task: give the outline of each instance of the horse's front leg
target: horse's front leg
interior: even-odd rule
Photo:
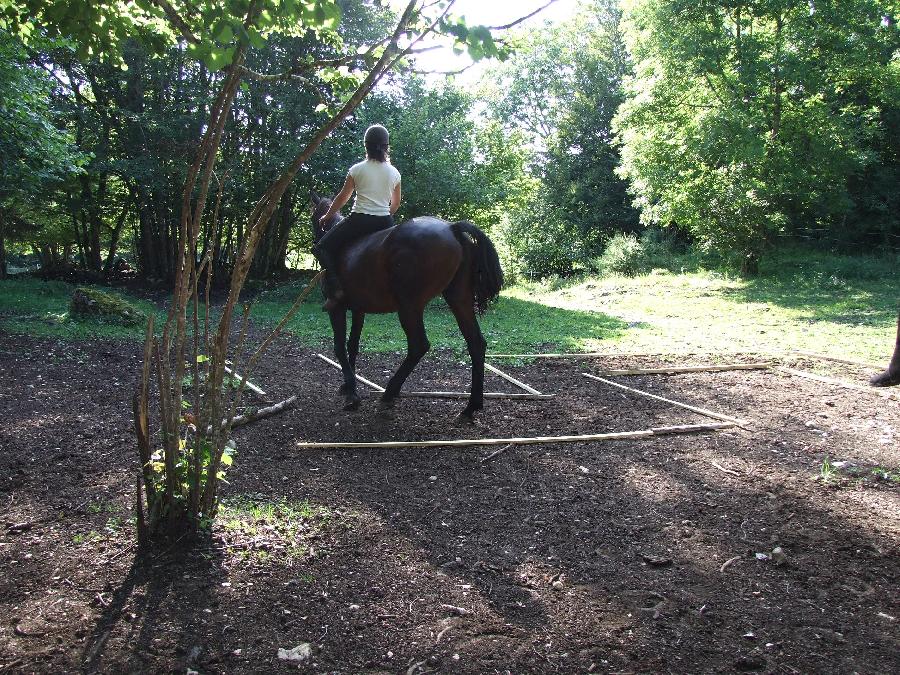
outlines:
[[[347,343],[349,363],[355,377],[356,368],[356,364],[359,348],[361,334],[364,323],[365,313],[353,310],[351,313],[351,324],[349,337]]]
[[[339,394],[344,395],[344,402],[343,409],[348,410],[354,410],[358,408],[360,403],[360,398],[357,392],[355,375],[347,355],[346,336],[347,326],[346,311],[342,309],[337,309],[328,313],[332,326],[334,337],[334,349],[335,355],[341,367],[344,382],[339,389]]]

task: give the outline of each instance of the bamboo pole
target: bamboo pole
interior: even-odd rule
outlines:
[[[869,386],[862,386],[836,379],[785,367],[779,367],[778,370],[793,376],[816,381],[852,390],[863,391],[885,397],[890,397],[900,399],[900,394],[891,391],[887,391]]]
[[[358,374],[355,374],[355,378],[360,382],[381,393],[382,393],[386,390],[379,385],[365,378]],[[320,353],[317,353],[316,356],[325,362],[339,370],[341,370],[340,364],[332,360]]]
[[[770,368],[772,364],[769,362],[760,362],[756,363],[715,365],[687,366],[681,366],[650,368],[643,368],[616,370],[607,370],[596,373],[601,376],[614,376],[648,374],[669,374],[703,372],[717,372],[739,370],[761,370]]]
[[[527,392],[536,395],[540,395],[540,392],[521,381],[507,374],[495,367],[487,363],[484,364],[485,369],[490,371]]]
[[[260,397],[265,398],[267,395],[265,391],[248,380],[245,383],[246,388]],[[236,379],[241,380],[242,376],[233,370],[230,366],[234,364],[224,365],[224,371]]]
[[[469,392],[420,391],[405,392],[401,391],[400,397],[419,398],[442,398],[463,399],[471,397]],[[483,392],[484,398],[497,399],[541,400],[553,399],[555,396],[551,394],[512,393],[500,392]]]
[[[748,421],[728,416],[703,408],[687,404],[630,387],[596,376],[586,373],[582,373],[583,376],[639,395],[671,404],[695,412],[704,416],[725,421],[741,427],[748,425]]]
[[[692,433],[704,431],[714,431],[736,427],[734,423],[713,423],[653,428],[639,431],[578,435],[482,439],[464,439],[421,441],[350,442],[298,442],[295,447],[309,449],[330,449],[345,448],[349,449],[380,448],[485,446],[510,444],[517,445],[550,444],[557,443],[588,442],[629,439],[640,439],[666,435]]]
[[[470,392],[464,392],[422,391],[405,392],[401,392],[399,397],[428,398],[443,398],[462,399],[470,397]],[[483,392],[484,398],[509,399],[520,399],[541,400],[554,398],[554,396],[549,394],[533,393],[524,394],[497,392]],[[373,382],[357,374],[356,379],[379,392],[382,393],[386,390]],[[316,356],[330,365],[340,370],[340,365],[336,362],[321,354],[317,353]]]
[[[760,354],[766,352],[746,352],[737,351],[733,352],[686,352],[626,353],[604,352],[564,353],[520,354],[487,354],[485,358],[516,358],[527,359],[550,358],[599,358],[603,357],[614,358],[635,358],[669,356],[715,356],[722,355],[735,356]]]
[[[812,358],[840,363],[860,366],[874,369],[878,369],[881,367],[863,361],[857,360],[840,358],[818,353],[801,350],[797,350],[796,354]]]

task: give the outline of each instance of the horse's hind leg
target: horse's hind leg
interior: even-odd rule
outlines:
[[[444,296],[455,317],[461,332],[466,342],[468,351],[472,362],[472,380],[469,401],[459,416],[471,420],[475,412],[483,408],[483,391],[486,344],[475,314],[473,297],[470,289],[465,288],[466,284],[455,284],[445,291]]]
[[[407,356],[390,379],[381,399],[384,405],[390,406],[398,395],[406,379],[421,359],[431,348],[426,334],[423,317],[423,309],[418,307],[401,307],[398,314],[401,325],[407,337]]]
[[[357,392],[355,375],[348,358],[346,342],[346,313],[342,308],[328,312],[334,335],[334,351],[341,368],[344,381],[339,390],[340,394],[344,395],[344,410],[354,410],[359,407],[360,398]]]

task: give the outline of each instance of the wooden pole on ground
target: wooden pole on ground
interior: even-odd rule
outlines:
[[[746,352],[737,351],[733,352],[688,352],[668,353],[664,352],[650,353],[626,353],[604,352],[566,353],[520,354],[487,354],[485,358],[517,358],[526,359],[557,358],[561,359],[574,358],[634,358],[672,356],[680,357],[685,356],[715,356],[724,355],[733,356],[761,354],[766,352]]]
[[[532,394],[538,395],[542,394],[539,391],[511,376],[507,374],[495,367],[485,362],[484,368],[497,375],[525,391]]]
[[[400,397],[413,398],[441,398],[462,399],[469,398],[470,392],[417,391],[405,392],[401,391]],[[483,392],[484,398],[498,399],[539,400],[553,399],[555,396],[551,394],[544,394],[493,392]]]
[[[816,381],[852,390],[867,392],[885,397],[900,398],[900,394],[890,391],[874,388],[870,386],[862,386],[836,379],[785,367],[779,367],[778,370],[793,376]]]
[[[370,387],[379,393],[383,393],[385,389],[379,385],[365,378],[358,374],[355,374],[355,378],[360,382]],[[327,363],[339,370],[341,370],[340,364],[317,352],[316,356]]]
[[[761,370],[771,368],[771,362],[759,362],[757,363],[714,365],[690,366],[681,366],[650,368],[643,368],[601,371],[597,374],[603,376],[637,375],[642,374],[670,374],[704,372],[715,372],[739,370]]]
[[[416,398],[443,398],[460,399],[469,398],[470,393],[464,392],[422,391],[401,392],[399,397]],[[484,398],[504,399],[518,399],[541,400],[554,398],[554,395],[537,393],[524,393],[484,392]],[[382,394],[386,389],[356,373],[356,379]],[[317,352],[316,356],[325,362],[340,370],[340,364]]]
[[[862,361],[835,357],[828,355],[801,350],[797,350],[796,354],[816,359],[865,367],[870,368],[878,368],[878,366]]]
[[[246,388],[258,396],[264,398],[267,396],[265,391],[248,380],[245,383]],[[231,368],[230,363],[224,366],[224,371],[234,378],[239,380],[243,377]]]
[[[309,449],[330,449],[345,448],[349,449],[378,448],[487,446],[508,444],[519,445],[547,444],[577,442],[594,442],[599,441],[648,438],[656,436],[693,433],[705,431],[713,431],[732,428],[738,425],[731,423],[715,423],[654,428],[637,431],[564,436],[523,437],[517,438],[471,439],[419,441],[353,442],[298,442],[295,447]]]
[[[725,415],[703,408],[687,404],[630,387],[596,376],[586,373],[582,373],[583,376],[639,395],[671,404],[695,412],[704,416],[725,421],[741,427],[748,425],[747,421]]]

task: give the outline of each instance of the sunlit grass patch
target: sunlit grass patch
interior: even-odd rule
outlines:
[[[331,514],[326,508],[314,505],[306,501],[294,502],[283,499],[264,497],[240,496],[222,499],[216,522],[228,551],[256,561],[275,560],[290,564],[309,555],[311,542],[329,521]]]
[[[70,315],[70,303],[75,286],[64,282],[33,279],[7,279],[0,282],[0,328],[10,333],[75,340],[87,340],[96,338],[135,339],[142,337],[144,331],[143,320],[131,326],[122,325],[121,321],[77,320]],[[113,289],[102,288],[103,292],[122,299],[145,315],[159,312],[153,304]]]

